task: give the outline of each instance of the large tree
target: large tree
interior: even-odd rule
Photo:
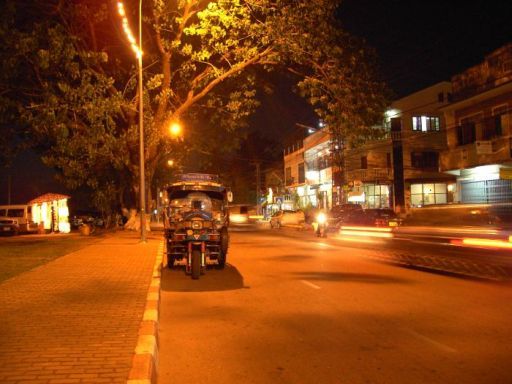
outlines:
[[[299,87],[323,119],[349,139],[369,136],[369,127],[384,108],[379,86],[373,79],[363,48],[340,30],[333,15],[338,2],[330,0],[216,0],[154,0],[143,2],[144,121],[148,186],[168,157],[180,158],[207,155],[210,161],[220,154],[237,146],[240,140],[240,129],[257,106],[256,95],[257,78],[252,68],[259,66],[269,70],[289,70],[299,75]],[[7,108],[18,113],[17,126],[24,127],[43,154],[46,163],[61,170],[64,181],[70,186],[88,185],[94,193],[96,204],[109,206],[128,190],[137,192],[138,169],[137,104],[140,96],[137,90],[135,61],[121,27],[114,2],[107,5],[90,0],[74,1],[54,1],[40,2],[7,1],[5,7],[14,17],[4,17],[4,25],[1,31],[3,68],[1,96],[15,102]],[[185,127],[185,140],[177,143],[168,136],[167,126],[177,120]],[[129,23],[135,31],[139,1],[130,0],[125,3]]]

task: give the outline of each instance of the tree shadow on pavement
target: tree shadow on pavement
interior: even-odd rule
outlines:
[[[205,274],[200,276],[199,280],[193,280],[190,275],[185,274],[185,266],[180,266],[170,269],[166,267],[162,269],[161,288],[163,291],[178,292],[197,292],[233,290],[245,288],[243,277],[237,269],[237,268],[230,264],[226,264],[224,269],[217,269],[213,266],[207,268]]]
[[[326,281],[353,282],[362,282],[378,284],[397,283],[412,283],[408,280],[390,276],[374,274],[358,273],[325,272],[313,271],[308,272],[299,272],[295,273],[296,277],[301,280]]]

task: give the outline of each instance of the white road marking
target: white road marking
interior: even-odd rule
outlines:
[[[432,345],[445,352],[450,353],[455,353],[458,351],[457,350],[446,345],[436,341],[413,330],[411,329],[405,329],[406,332],[417,338],[426,342],[431,345]]]
[[[305,280],[301,280],[302,283],[314,289],[321,289],[321,287],[310,282]]]

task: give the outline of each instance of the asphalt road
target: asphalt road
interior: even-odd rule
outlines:
[[[179,270],[163,270],[160,315],[159,383],[371,383],[512,383],[512,371],[509,367],[512,356],[512,283],[471,279],[419,270],[381,262],[399,251],[385,242],[367,243],[315,238],[311,232],[267,231],[232,232],[227,268],[223,271],[211,269],[196,282]],[[414,252],[442,256],[443,247],[409,243],[410,253]],[[475,256],[473,251],[456,250],[464,257]]]

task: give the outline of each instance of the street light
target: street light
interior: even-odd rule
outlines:
[[[169,131],[172,137],[178,137],[181,135],[182,129],[181,125],[177,122],[171,122],[169,126]]]
[[[135,52],[138,62],[138,73],[139,95],[139,145],[140,167],[140,210],[141,242],[146,242],[145,192],[145,166],[144,159],[145,155],[144,150],[144,139],[143,116],[143,105],[142,60],[142,0],[139,0],[139,43],[138,46],[129,26],[124,7],[124,4],[120,1],[117,3],[118,7],[118,11],[122,19],[123,28],[133,51]]]

